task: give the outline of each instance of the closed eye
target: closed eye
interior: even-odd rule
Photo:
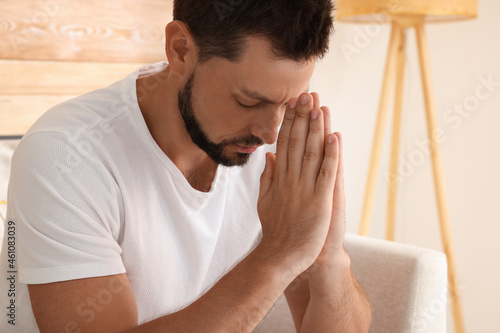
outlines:
[[[246,108],[251,108],[256,106],[259,104],[251,105],[246,105],[237,100],[238,104],[243,107]]]

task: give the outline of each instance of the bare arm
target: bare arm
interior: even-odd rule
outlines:
[[[69,281],[35,285],[28,285],[33,312],[39,328],[41,332],[108,332],[119,332],[137,326],[137,308],[133,292],[127,277],[125,274],[111,276],[73,280]]]
[[[365,295],[350,268],[350,261],[347,254],[334,268],[330,269],[314,266],[307,272],[296,278],[285,291],[285,295],[293,316],[297,332],[354,332],[359,333],[368,331],[371,321],[371,313],[370,306]]]
[[[251,332],[267,313],[290,282],[291,278],[278,273],[275,265],[267,265],[258,257],[259,249],[257,249],[219,281],[215,286],[199,299],[183,310],[139,326],[136,303],[132,289],[125,274],[105,277],[93,278],[39,285],[30,285],[29,290],[34,314],[41,332],[166,332],[236,332]]]

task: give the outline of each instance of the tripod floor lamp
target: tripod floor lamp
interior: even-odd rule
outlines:
[[[359,233],[363,235],[369,234],[371,216],[374,202],[374,196],[390,97],[392,86],[395,80],[395,93],[389,178],[386,230],[386,239],[394,240],[394,234],[399,150],[405,61],[406,29],[415,28],[417,40],[428,133],[434,182],[443,247],[448,261],[448,279],[455,330],[459,333],[465,332],[452,243],[450,225],[445,190],[441,157],[437,128],[426,35],[424,27],[425,22],[441,22],[453,20],[472,18],[477,15],[477,0],[337,0],[337,16],[340,21],[360,23],[390,23],[392,28],[379,106],[362,211]]]

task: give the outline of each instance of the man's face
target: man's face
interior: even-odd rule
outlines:
[[[195,74],[193,73],[184,87],[178,94],[178,105],[186,128],[193,142],[209,156],[215,163],[226,166],[243,166],[248,160],[251,154],[238,152],[233,156],[229,156],[225,153],[230,146],[254,147],[263,145],[264,143],[262,139],[253,135],[249,135],[246,137],[226,139],[219,143],[212,142],[208,137],[207,133],[202,129],[201,125],[196,117],[192,104],[192,89],[195,77]]]
[[[264,144],[271,144],[275,142],[288,100],[293,97],[297,97],[307,89],[316,61],[299,64],[290,60],[278,60],[270,56],[270,50],[266,41],[260,38],[251,38],[248,42],[246,51],[239,62],[232,62],[219,58],[213,58],[202,65],[198,65],[178,94],[178,105],[187,130],[193,142],[209,156],[215,163],[226,166],[243,166],[248,160],[252,152]]]

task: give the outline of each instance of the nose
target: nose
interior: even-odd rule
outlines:
[[[250,129],[251,133],[256,136],[260,138],[267,144],[273,144],[276,142],[279,130],[279,126],[281,125],[283,119],[285,108],[274,108],[272,109],[262,110],[259,115],[255,115],[255,117]]]

